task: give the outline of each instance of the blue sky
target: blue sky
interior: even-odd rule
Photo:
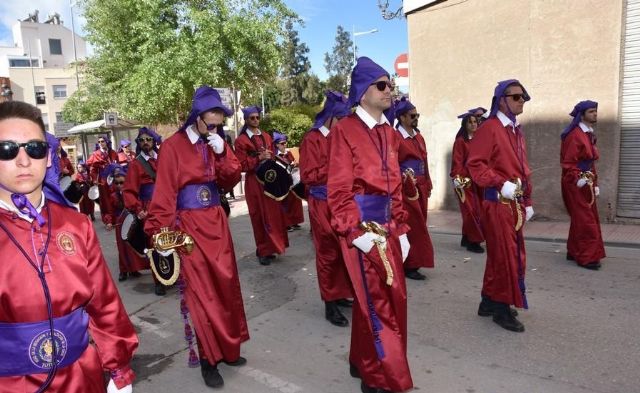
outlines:
[[[324,66],[324,54],[331,51],[334,45],[337,26],[341,25],[350,33],[354,27],[356,32],[368,31],[377,27],[378,32],[356,37],[359,56],[368,56],[392,73],[395,59],[399,54],[408,52],[406,19],[383,20],[377,0],[283,0],[286,4],[298,14],[305,23],[304,27],[297,26],[301,41],[306,43],[310,49],[309,57],[314,73],[324,80],[327,76]],[[0,0],[0,45],[12,45],[11,25],[18,19],[22,19],[37,8],[40,12],[40,21],[44,20],[48,14],[59,11],[66,26],[71,27],[69,0],[26,0],[22,1]],[[74,15],[77,31],[81,33],[84,20],[76,11]],[[389,0],[390,10],[394,11],[402,5],[402,0]]]

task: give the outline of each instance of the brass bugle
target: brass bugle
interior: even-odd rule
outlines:
[[[172,231],[167,227],[163,227],[160,231],[152,236],[152,245],[155,250],[164,252],[168,251],[177,250],[189,254],[192,252],[195,244],[192,237],[184,232],[178,230]]]

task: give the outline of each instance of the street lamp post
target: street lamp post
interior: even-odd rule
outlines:
[[[71,17],[72,31],[72,40],[74,56],[74,60],[76,79],[77,87],[76,87],[79,91],[79,85],[80,85],[79,81],[78,68],[77,51],[76,46],[75,27],[74,22],[74,12],[73,8],[75,4],[75,0],[70,0],[69,4],[70,4]]]
[[[359,32],[355,32],[355,26],[352,25],[353,48],[353,62],[355,66],[357,60],[356,49],[356,42],[355,37],[358,36],[375,33],[379,30],[376,28],[366,31]]]

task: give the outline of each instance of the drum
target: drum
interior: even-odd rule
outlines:
[[[59,183],[60,187],[63,192],[67,190],[70,186],[72,182],[72,180],[71,176],[64,175],[66,176],[60,176]]]
[[[99,189],[97,185],[94,185],[90,187],[88,191],[88,196],[90,199],[95,201],[96,200],[99,198]]]
[[[301,181],[300,173],[300,169],[297,167],[291,170],[292,184],[291,191],[294,195],[300,199],[307,200],[305,185]]]
[[[283,200],[288,194],[292,185],[292,177],[288,170],[288,164],[281,159],[277,157],[272,160],[266,160],[261,163],[256,171],[256,175],[259,181],[263,186],[265,195],[278,201]]]
[[[65,198],[69,201],[74,204],[78,204],[82,198],[84,193],[83,183],[73,180],[69,184],[63,191]]]
[[[121,239],[125,241],[138,255],[144,257],[148,239],[143,229],[142,223],[133,213],[128,213],[123,222],[121,229]]]
[[[150,262],[152,272],[160,283],[167,286],[173,285],[177,280],[180,274],[180,259],[177,252],[174,252],[168,256],[163,256],[156,252],[149,252]]]

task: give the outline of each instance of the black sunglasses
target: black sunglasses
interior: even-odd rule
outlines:
[[[117,185],[123,185],[124,183],[124,181],[115,181],[114,184]]]
[[[0,160],[5,161],[11,160],[16,158],[21,147],[24,147],[26,152],[30,158],[37,159],[42,159],[47,157],[49,145],[46,141],[32,140],[24,143],[18,143],[14,141],[0,141]]]
[[[390,81],[386,81],[382,80],[384,81],[378,81],[370,84],[370,86],[371,86],[375,85],[378,91],[383,92],[387,87],[391,90],[395,89],[394,88],[394,86]]]
[[[249,119],[252,120],[258,120],[261,118],[258,116],[250,116]]]
[[[414,113],[416,114],[410,114],[410,117],[412,120],[420,117],[420,114],[418,113]]]
[[[152,142],[153,140],[153,138],[151,137],[141,137],[137,139],[139,140],[138,141],[143,143],[146,142]]]
[[[526,101],[526,95],[524,94],[507,94],[509,95],[505,95],[505,97],[510,97],[515,101],[519,101],[522,99]]]

